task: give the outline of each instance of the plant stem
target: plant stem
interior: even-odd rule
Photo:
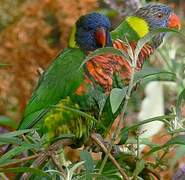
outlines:
[[[162,159],[166,156],[169,151],[170,150],[165,150],[159,159],[155,166],[156,169],[161,163]]]
[[[66,175],[64,170],[60,164],[57,160],[54,153],[53,152],[50,156],[53,162],[57,168],[59,170],[61,174],[64,178],[65,179],[66,179]]]
[[[9,166],[14,166],[18,164],[23,163],[23,162],[35,159],[38,157],[39,157],[40,154],[35,154],[37,155],[34,155],[20,159],[15,162],[5,164],[0,166],[0,168],[3,168]]]
[[[137,151],[136,160],[137,162],[140,158],[140,154],[139,149],[140,145],[139,132],[137,132],[137,138],[136,136],[137,144]]]
[[[121,129],[120,127],[124,120],[124,114],[125,114],[129,99],[130,99],[131,94],[134,82],[135,69],[136,65],[136,59],[135,61],[134,56],[132,56],[132,61],[133,63],[131,76],[128,88],[126,94],[124,104],[120,114],[120,119],[118,123],[118,125],[115,130],[113,134],[112,140],[109,147],[107,152],[103,160],[100,168],[99,173],[103,173],[102,172],[107,161],[110,153],[114,144],[114,142],[116,138],[116,136],[120,133]],[[125,96],[125,93],[124,94]]]
[[[103,143],[101,143],[101,141],[97,138],[95,134],[91,134],[91,138],[92,138],[94,142],[95,140],[95,143],[99,145],[106,155],[107,153],[108,155],[108,156],[112,162],[118,169],[120,173],[125,180],[129,180],[129,178],[122,167],[120,165],[110,153],[108,153],[108,151],[106,147],[105,147]]]

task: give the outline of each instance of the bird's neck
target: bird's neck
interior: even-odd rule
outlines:
[[[133,16],[129,16],[126,20],[126,21],[129,25],[137,34],[140,38],[144,37],[148,32],[149,34],[149,26],[147,22],[143,19],[139,17]]]

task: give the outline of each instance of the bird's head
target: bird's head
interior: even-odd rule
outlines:
[[[78,46],[83,50],[87,52],[88,51],[92,51],[98,48],[112,46],[112,43],[109,31],[111,26],[111,24],[108,18],[105,16],[101,14],[93,12],[93,13],[88,14],[80,17],[78,21],[76,23],[76,27],[75,40]]]
[[[136,11],[135,15],[141,18],[142,18],[147,21],[151,30],[154,30],[158,28],[180,28],[180,20],[178,16],[174,14],[172,10],[169,6],[161,4],[151,3],[143,7]]]
[[[140,22],[140,25],[142,26],[135,26],[135,30],[139,32],[140,31],[141,36],[146,34],[147,32],[158,29],[159,28],[176,28],[180,29],[181,24],[180,21],[179,17],[173,13],[172,9],[168,6],[163,4],[155,3],[150,3],[145,6],[139,9],[134,13],[134,17],[139,18],[141,22],[143,20],[144,23]],[[155,47],[157,47],[162,43],[165,33],[160,33],[160,34],[156,36],[153,40],[153,44],[151,44]],[[133,24],[133,22],[130,23]]]

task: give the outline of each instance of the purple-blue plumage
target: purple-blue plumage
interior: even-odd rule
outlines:
[[[155,29],[162,28],[167,28],[168,26],[169,17],[172,12],[172,9],[168,6],[163,4],[157,3],[150,3],[136,11],[134,15],[138,17],[143,18],[149,25],[149,26],[150,31],[157,30]],[[152,42],[152,46],[155,48],[156,48],[162,43],[165,33],[160,33],[153,38]]]
[[[112,46],[111,38],[109,32],[111,25],[111,24],[108,18],[102,14],[93,12],[93,13],[88,14],[83,16],[77,21],[76,26],[76,30],[75,37],[77,44],[80,48],[86,52],[87,51],[92,51],[103,46]],[[103,30],[105,33],[105,44],[103,45],[98,41],[97,36],[97,32],[99,29]],[[101,41],[101,37],[99,37],[100,39]]]

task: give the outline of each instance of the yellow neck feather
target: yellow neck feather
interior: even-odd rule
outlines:
[[[141,38],[146,35],[149,31],[149,27],[147,22],[143,19],[138,17],[132,16],[131,16],[126,19],[127,23],[132,27],[130,28],[134,28],[132,29],[137,33],[140,38]]]
[[[74,26],[71,31],[69,38],[68,45],[70,48],[74,48],[78,47],[75,40],[76,26]]]

